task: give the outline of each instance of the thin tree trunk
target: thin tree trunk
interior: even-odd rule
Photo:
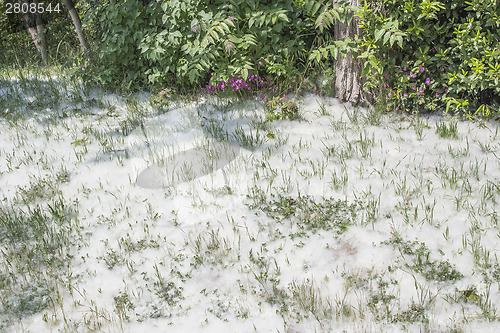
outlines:
[[[75,27],[75,30],[78,36],[79,41],[83,52],[89,55],[89,47],[82,29],[82,26],[80,18],[74,6],[74,4],[72,0],[64,0],[66,6],[72,19],[73,23]]]
[[[42,53],[41,52],[41,48],[40,44],[38,40],[38,34],[36,28],[36,27],[33,16],[29,14],[24,14],[23,17],[25,24],[26,28],[32,39],[38,52]]]
[[[363,63],[361,60],[354,57],[350,51],[346,56],[339,55],[335,65],[336,72],[335,85],[335,94],[338,99],[343,102],[348,102],[354,105],[364,104],[366,103],[371,104],[372,100],[370,93],[363,90],[364,81],[361,77],[361,73],[363,68]],[[349,36],[352,40],[357,35],[361,35],[361,30],[358,23],[358,18],[354,17],[349,24],[336,21],[334,29],[334,36],[335,40],[344,40]],[[354,6],[359,6],[360,2],[359,0],[349,0],[350,4]]]
[[[41,49],[42,61],[44,65],[47,65],[48,61],[48,52],[46,40],[45,35],[45,31],[43,22],[41,18],[40,14],[35,14],[35,19],[37,31]],[[38,4],[37,0],[33,3]]]
[[[46,65],[48,60],[48,55],[47,48],[45,40],[44,31],[43,21],[41,19],[39,15],[27,13],[23,15],[23,20],[24,18],[26,28],[32,39],[38,52],[41,54],[43,64]],[[26,3],[29,5],[30,1],[24,0],[19,3]]]

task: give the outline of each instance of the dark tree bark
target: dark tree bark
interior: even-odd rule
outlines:
[[[41,55],[43,64],[46,65],[48,61],[48,54],[46,42],[45,38],[44,25],[40,15],[27,13],[23,15],[23,19],[24,19],[27,30],[31,37],[34,43],[36,48]],[[24,0],[19,3],[25,3],[30,4],[30,1]],[[38,2],[35,0],[34,3]]]
[[[370,93],[363,90],[364,81],[361,77],[361,73],[363,68],[363,63],[361,59],[356,59],[350,51],[346,56],[339,55],[336,61],[335,67],[336,71],[335,86],[335,94],[338,99],[343,102],[348,102],[353,105],[368,104],[372,104],[372,98]],[[359,21],[357,17],[354,17],[349,24],[336,21],[335,20],[334,35],[335,40],[345,40],[348,36],[353,40],[356,35],[361,35],[361,30],[359,27]],[[354,6],[359,6],[361,0],[349,0],[349,3]]]
[[[74,6],[73,0],[64,0],[65,5],[67,8],[72,20],[83,52],[89,55],[89,47],[85,37],[85,35],[82,29],[82,26],[80,18]]]

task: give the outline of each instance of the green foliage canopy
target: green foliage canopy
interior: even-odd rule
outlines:
[[[305,55],[313,43],[315,32],[313,17],[289,0],[270,1],[256,0],[252,1],[238,0],[227,1],[215,0],[210,1],[182,0],[155,0],[149,1],[125,0],[118,2],[93,2],[85,13],[84,20],[92,31],[99,44],[96,62],[90,62],[93,77],[105,83],[127,82],[131,85],[143,82],[165,84],[192,85],[206,82],[210,78],[214,81],[226,80],[240,73],[245,80],[250,70],[290,79],[305,62]]]
[[[500,7],[496,0],[450,1],[414,0],[395,0],[375,1],[369,0],[357,12],[363,32],[362,57],[367,59],[363,73],[371,77],[370,85],[380,87],[381,97],[393,109],[417,112],[422,110],[433,111],[439,107],[460,112],[469,117],[479,113],[488,117],[492,111],[498,115],[500,99]]]

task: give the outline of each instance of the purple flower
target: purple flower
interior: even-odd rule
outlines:
[[[446,69],[442,68],[441,67],[441,71],[444,71]]]
[[[403,96],[405,99],[407,97],[407,93],[404,93]]]
[[[419,66],[419,68],[420,72],[424,72],[425,68],[423,66]]]
[[[390,77],[388,76],[390,75],[386,74],[384,75],[385,79],[388,79]]]
[[[399,107],[396,107],[396,111],[399,111]]]
[[[392,93],[388,93],[388,98],[391,98],[392,97]]]
[[[435,97],[438,97],[439,95],[439,93],[437,93],[436,92]]]
[[[407,68],[405,67],[404,66],[403,71],[407,71]]]
[[[430,85],[431,82],[429,77],[427,77],[425,82],[426,82],[427,85]]]
[[[422,88],[420,88],[420,92],[423,93],[424,91],[424,89]]]
[[[260,95],[260,96],[263,101],[265,99],[265,95],[263,94]]]

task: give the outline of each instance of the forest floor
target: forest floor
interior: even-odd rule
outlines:
[[[0,80],[0,331],[27,332],[146,332],[400,332],[500,332],[500,228],[497,205],[500,201],[500,144],[498,122],[468,122],[446,115],[389,115],[339,104],[335,99],[311,95],[293,99],[298,107],[298,120],[267,120],[268,109],[260,101],[201,98],[197,101],[163,103],[146,94],[120,96],[89,89],[62,76],[10,76],[3,73]]]

